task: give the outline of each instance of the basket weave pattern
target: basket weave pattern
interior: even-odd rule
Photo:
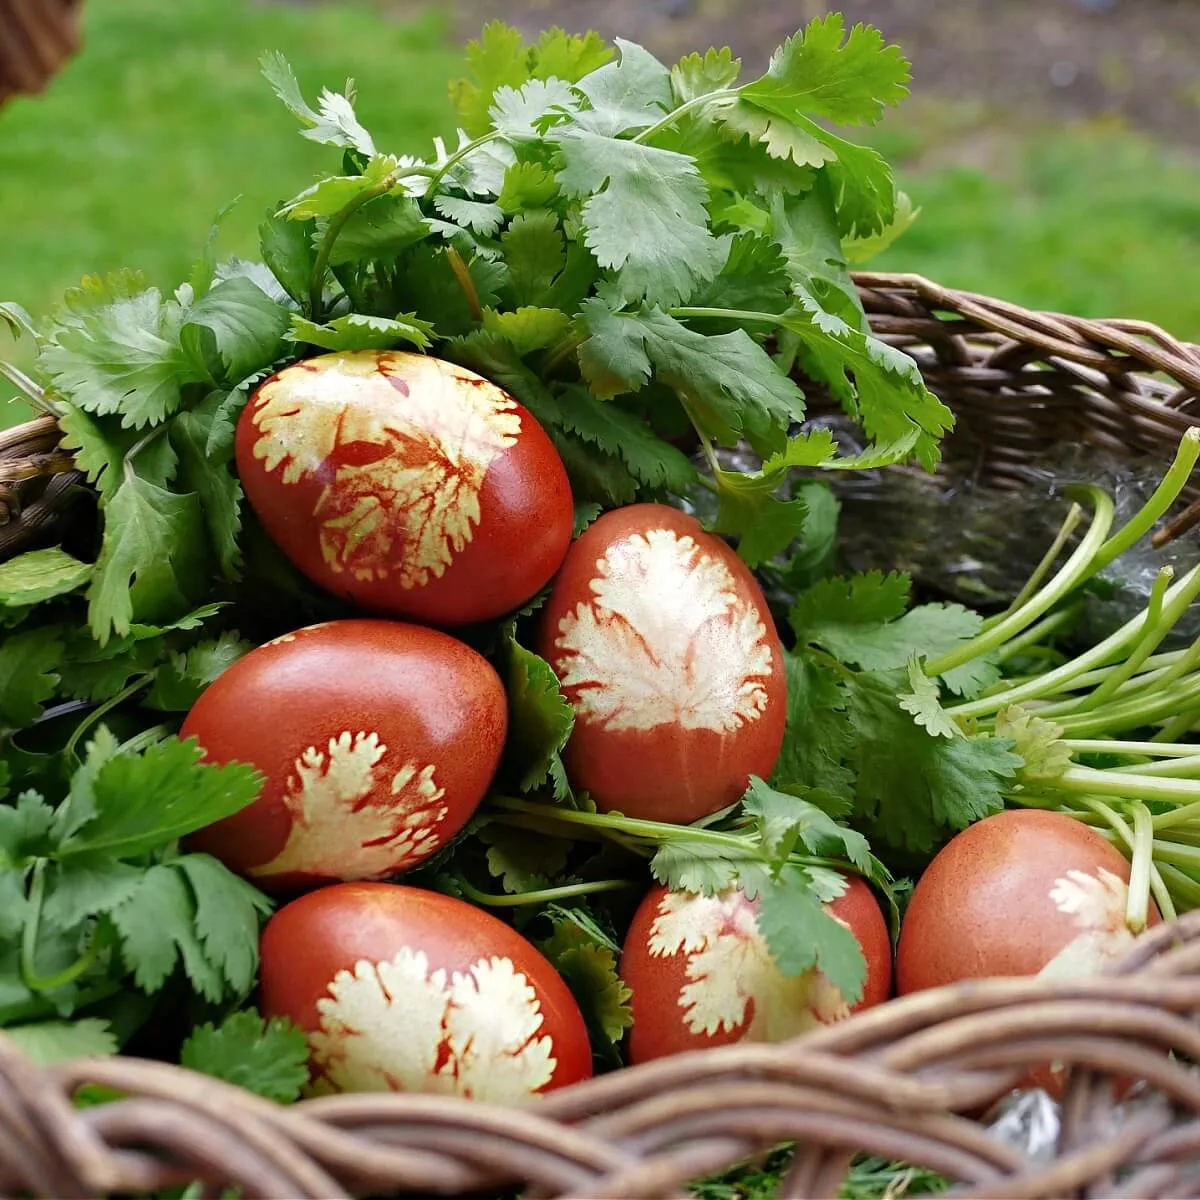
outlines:
[[[786,1197],[834,1198],[856,1151],[927,1167],[961,1183],[955,1195],[993,1198],[1200,1196],[1200,1077],[1183,1063],[1200,1059],[1200,911],[1146,934],[1126,961],[1104,976],[1075,982],[985,981],[896,1000],[784,1046],[734,1046],[668,1059],[593,1079],[515,1111],[448,1097],[391,1094],[326,1097],[283,1108],[225,1084],[160,1063],[113,1057],[38,1069],[0,1035],[0,1194],[87,1197],[144,1192],[202,1179],[209,1196],[231,1185],[248,1197],[319,1197],[406,1192],[449,1195],[520,1188],[525,1196],[647,1200],[685,1195],[685,1184],[788,1140],[801,1146],[781,1194]],[[960,416],[946,447],[943,480],[965,473],[994,486],[1018,486],[1022,462],[1051,442],[1066,440],[1166,461],[1186,428],[1200,424],[1200,350],[1142,322],[1092,320],[1035,312],[912,277],[860,273],[857,282],[875,333],[915,357],[930,387]],[[0,436],[0,560],[62,536],[83,478],[59,447],[56,422],[47,416]],[[1072,1066],[1058,1153],[1052,1163],[1036,1162],[985,1132],[978,1115],[1038,1066],[1052,1059]],[[1147,1079],[1162,1104],[1117,1104],[1109,1077]],[[77,1111],[70,1098],[85,1082],[115,1089],[126,1098]],[[1165,535],[1176,536],[1200,515],[1197,503]]]
[[[14,95],[39,93],[48,82],[79,49],[78,11],[83,0],[0,0],[0,106]]]
[[[928,1166],[963,1184],[953,1195],[998,1200],[1021,1197],[1175,1197],[1200,1195],[1200,1077],[1166,1053],[1200,1059],[1200,916],[1198,912],[1150,932],[1112,975],[1051,986],[1032,980],[995,980],[919,994],[881,1006],[784,1046],[735,1046],[689,1054],[603,1076],[544,1097],[529,1109],[515,1111],[451,1097],[387,1094],[330,1096],[283,1107],[171,1065],[123,1058],[82,1060],[37,1070],[0,1036],[0,1190],[61,1198],[136,1193],[202,1178],[211,1197],[233,1185],[248,1197],[294,1200],[413,1192],[448,1195],[524,1186],[524,1196],[611,1200],[648,1200],[679,1196],[685,1183],[788,1139],[802,1145],[780,1196],[816,1200],[835,1197],[855,1150]],[[1051,1057],[1072,1065],[1058,1156],[1040,1165],[987,1134],[971,1116]],[[1175,1121],[1160,1107],[1116,1108],[1108,1075],[1143,1077],[1168,1099]],[[117,1089],[127,1098],[79,1111],[71,1106],[72,1091],[85,1082]]]

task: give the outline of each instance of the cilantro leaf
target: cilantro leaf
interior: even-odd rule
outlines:
[[[28,1057],[37,1065],[44,1066],[79,1058],[117,1054],[118,1044],[108,1021],[97,1018],[84,1018],[76,1021],[47,1021],[5,1027],[4,1034]]]
[[[57,546],[25,552],[0,565],[0,606],[14,607],[32,605],[74,592],[89,581],[93,569],[92,565],[78,560]]]
[[[724,263],[719,273],[690,298],[689,304],[698,307],[712,307],[730,310],[781,312],[790,305],[790,284],[786,261],[779,245],[769,238],[751,231],[744,231],[734,235],[727,235],[721,240],[729,247]]]
[[[384,195],[396,185],[401,168],[401,161],[393,155],[375,155],[367,164],[361,174],[325,177],[296,195],[279,208],[279,215],[294,221],[307,221],[313,218],[331,217],[353,201],[367,199],[369,194]]]
[[[0,645],[0,728],[20,729],[31,724],[41,715],[44,703],[55,694],[60,678],[55,669],[63,660],[64,642],[60,631],[55,625],[8,634]]]
[[[584,301],[580,319],[588,337],[579,350],[580,365],[593,391],[603,398],[641,389],[652,375],[681,395],[704,433],[724,446],[734,446],[744,435],[758,453],[769,455],[784,448],[790,423],[803,417],[803,396],[793,381],[783,374],[762,348],[742,329],[711,337],[699,333],[659,310],[617,314],[598,298]]]
[[[314,111],[304,99],[292,68],[280,52],[267,52],[260,60],[262,73],[278,97],[303,126],[302,136],[322,144],[355,150],[368,157],[375,153],[373,138],[357,120],[350,95],[339,95],[323,89],[318,101],[318,111]]]
[[[495,92],[502,86],[518,88],[531,78],[530,51],[519,32],[497,20],[485,24],[479,39],[470,41],[466,49],[466,66],[475,79],[465,78],[451,82],[451,98],[462,126],[471,136],[480,136],[491,128],[489,113]]]
[[[814,856],[841,854],[862,871],[869,870],[871,863],[869,844],[861,833],[840,825],[818,806],[802,798],[774,790],[760,779],[752,776],[749,788],[743,800],[743,810],[756,819],[764,848],[773,861],[783,861],[798,841]]]
[[[190,710],[204,690],[235,662],[248,653],[252,646],[235,632],[226,632],[216,638],[203,641],[183,652],[174,654],[156,673],[153,686],[143,702],[146,707],[168,711],[183,712]]]
[[[570,843],[561,839],[523,829],[516,829],[490,824],[481,827],[477,832],[478,839],[488,846],[486,859],[489,872],[500,881],[505,892],[516,894],[542,888],[565,870]]]
[[[696,479],[696,470],[686,455],[657,435],[645,421],[617,406],[614,401],[600,401],[583,387],[571,386],[563,391],[561,423],[585,440],[621,457],[634,477],[651,487],[667,489],[676,494],[683,494]]]
[[[574,115],[573,121],[583,129],[611,138],[623,132],[645,129],[659,121],[674,106],[670,71],[648,51],[639,45],[617,38],[615,43],[620,52],[619,60],[605,64],[578,81],[575,87],[590,103],[590,109]]]
[[[558,194],[558,184],[554,173],[545,166],[535,162],[517,161],[507,168],[502,187],[496,202],[503,212],[514,215],[514,223],[524,215],[533,215],[550,203]]]
[[[676,101],[681,104],[730,88],[736,83],[740,73],[741,61],[734,57],[730,48],[711,48],[703,55],[693,53],[682,58],[671,70],[671,81]]]
[[[595,71],[613,58],[613,51],[595,31],[579,35],[569,34],[557,26],[542,33],[531,52],[532,76],[538,79],[557,78],[573,84]]]
[[[508,308],[528,306],[558,309],[566,313],[573,313],[592,285],[598,273],[596,262],[585,248],[575,241],[567,245],[555,214],[543,209],[534,209],[516,215],[499,239],[508,270],[499,290]]]
[[[331,351],[347,351],[371,349],[390,349],[403,342],[422,350],[429,346],[433,332],[433,325],[412,314],[404,313],[393,319],[352,313],[341,316],[320,325],[297,315],[292,316],[288,335],[294,342],[310,344]]]
[[[211,548],[225,577],[232,580],[240,579],[241,557],[238,541],[242,526],[241,509],[243,494],[240,482],[226,464],[214,458],[209,451],[214,427],[225,399],[218,393],[213,393],[219,404],[181,413],[171,424],[169,434],[180,460],[179,483],[183,490],[198,497]]]
[[[128,471],[106,505],[102,548],[88,592],[90,626],[98,642],[104,646],[113,632],[124,636],[133,621],[161,618],[188,606],[189,598],[198,592],[203,573],[204,515],[197,493],[177,494],[160,487]]]
[[[129,279],[89,289],[70,290],[39,356],[39,364],[57,388],[69,395],[76,406],[97,415],[120,414],[122,427],[140,429],[163,420],[182,405],[182,385],[200,379],[179,342],[186,311],[176,300],[164,300],[157,287],[131,293]]]
[[[814,968],[820,970],[851,1006],[861,999],[866,979],[866,964],[862,949],[852,932],[828,912],[814,893],[811,882],[803,868],[788,865],[771,885],[763,889],[758,901],[755,920],[781,973],[796,976]]]
[[[16,803],[0,806],[0,859],[10,865],[23,865],[25,859],[46,855],[53,841],[51,833],[55,820],[55,812],[36,791],[24,791],[17,798]]]
[[[538,947],[566,982],[579,1004],[590,1032],[593,1046],[615,1047],[632,1025],[631,991],[618,976],[618,959],[611,947],[591,937],[581,925],[565,916],[556,913],[551,916],[554,927],[551,935],[538,943]]]
[[[784,653],[788,703],[786,731],[783,746],[772,777],[774,783],[789,790],[797,788],[817,789],[839,799],[848,813],[854,797],[855,773],[843,764],[853,744],[853,729],[846,711],[847,700],[836,676],[829,668],[816,664],[807,655]]]
[[[878,29],[858,24],[846,38],[842,14],[834,12],[812,21],[804,31],[788,38],[772,57],[766,75],[738,89],[741,98],[789,121],[801,113],[824,117],[841,124],[873,124],[881,118],[887,106],[898,104],[908,94],[909,66],[898,46],[886,46]]]
[[[837,448],[829,431],[822,429],[789,439],[785,449],[766,460],[759,472],[716,470],[714,476],[718,491],[718,509],[714,529],[722,534],[739,536],[738,553],[749,566],[755,567],[783,552],[803,533],[807,519],[807,507],[801,498],[782,499],[775,494],[785,485],[790,469],[798,466],[813,467],[822,465],[834,455]]]
[[[705,206],[709,191],[694,162],[685,155],[626,140],[616,140],[582,129],[570,129],[553,134],[565,163],[557,178],[565,195],[583,200],[581,214],[585,242],[602,268],[618,271],[617,285],[627,301],[644,300],[653,305],[670,306],[678,303],[718,273],[725,260],[721,245],[709,229]]]
[[[409,197],[386,195],[370,201],[354,212],[342,226],[330,254],[329,263],[334,266],[370,259],[386,260],[426,238],[431,232],[430,224],[415,201]],[[307,276],[304,281],[305,290],[309,282]],[[312,269],[311,263],[307,269],[310,277]]]
[[[730,858],[727,849],[702,841],[687,839],[686,830],[681,830],[679,836],[663,843],[650,861],[650,870],[656,880],[675,891],[699,892],[708,895],[716,894],[738,885],[739,863]],[[752,863],[754,858],[748,851],[746,861]]]
[[[272,902],[248,882],[235,875],[216,859],[206,854],[188,854],[172,861],[172,865],[185,876],[195,900],[195,930],[207,959],[211,962],[234,993],[245,994],[252,986],[257,972],[260,917],[268,915],[273,909]]]
[[[914,656],[909,662],[907,670],[911,691],[900,695],[898,699],[899,707],[912,716],[916,724],[925,729],[934,737],[956,738],[962,736],[962,732],[941,706],[938,684],[924,673],[919,658]]]
[[[520,775],[520,788],[527,792],[550,780],[556,799],[565,799],[570,792],[561,756],[574,727],[574,712],[562,693],[556,676],[547,662],[521,645],[510,632],[508,639],[508,660],[506,678],[509,706],[509,730],[507,752]]]
[[[558,343],[571,326],[570,318],[559,309],[524,306],[514,311],[500,312],[490,308],[483,309],[482,329],[486,332],[501,338],[513,346],[519,356],[524,357],[538,350],[550,347]]]
[[[76,810],[76,818],[87,815],[57,851],[62,860],[82,854],[104,853],[115,859],[131,859],[243,809],[257,798],[263,779],[254,768],[237,762],[219,766],[201,763],[202,751],[193,738],[185,742],[172,738],[151,747],[140,755],[117,755],[104,762],[95,773],[89,796],[83,797],[84,808]]]
[[[1012,739],[1014,751],[1024,760],[1021,775],[1022,780],[1052,781],[1062,775],[1073,763],[1072,752],[1061,740],[1065,731],[1061,725],[1037,716],[1020,706],[1009,706],[997,714],[994,726],[997,737]]]
[[[232,277],[219,282],[189,308],[180,330],[181,346],[196,374],[210,378],[214,384],[231,386],[274,362],[281,354],[289,312],[246,277]]]
[[[65,863],[54,863],[48,875],[47,895],[42,914],[44,919],[52,925],[65,930],[74,928],[88,917],[108,912],[125,902],[135,891],[142,872],[136,867],[101,854],[81,856]]]
[[[316,260],[316,249],[314,244],[315,222],[290,220],[271,210],[259,226],[260,249],[263,260],[289,296],[299,305],[307,302],[310,282]],[[344,238],[344,231],[338,242]]]
[[[308,1078],[308,1043],[304,1031],[284,1018],[276,1017],[267,1022],[256,1010],[248,1009],[233,1013],[218,1026],[208,1023],[195,1027],[182,1045],[180,1060],[183,1067],[224,1081],[279,1103],[289,1103],[298,1099]]]
[[[847,711],[854,737],[847,756],[848,765],[857,772],[856,808],[871,842],[928,854],[943,838],[1002,808],[1004,793],[1022,764],[1009,739],[994,737],[957,737],[949,740],[930,736],[900,706],[897,698],[907,680],[904,671],[862,673],[846,684]]]
[[[556,78],[530,80],[520,88],[502,87],[496,91],[489,115],[496,129],[512,141],[535,140],[549,128],[565,118],[566,114],[579,108],[579,100],[574,90],[565,82]]]

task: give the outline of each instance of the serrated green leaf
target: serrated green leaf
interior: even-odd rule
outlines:
[[[318,110],[314,111],[303,98],[298,82],[289,63],[278,51],[265,53],[260,60],[262,73],[278,97],[303,126],[302,135],[321,144],[351,149],[367,157],[376,153],[370,133],[358,122],[350,97],[323,89],[318,100]]]
[[[1065,731],[1061,725],[1040,717],[1020,706],[1008,706],[996,715],[995,732],[998,737],[1011,739],[1014,752],[1023,759],[1022,779],[1044,781],[1051,781],[1060,777],[1073,763],[1072,751],[1061,740]]]
[[[679,303],[718,273],[725,258],[720,242],[710,233],[705,206],[709,191],[694,162],[686,156],[639,143],[605,137],[585,129],[569,129],[553,135],[566,164],[557,177],[564,194],[581,199],[585,242],[602,268],[616,271],[620,294],[627,300],[668,307]]]
[[[260,251],[264,261],[289,296],[299,304],[307,303],[310,283],[316,260],[316,249],[314,243],[315,221],[300,221],[290,220],[271,210],[259,226]]]
[[[868,871],[871,864],[870,848],[866,838],[855,830],[840,825],[818,806],[800,797],[777,791],[760,779],[752,776],[743,803],[743,810],[756,819],[764,848],[773,861],[782,862],[799,841],[814,856],[843,856],[860,870]]]
[[[289,1103],[298,1099],[308,1078],[309,1048],[305,1032],[282,1017],[274,1017],[267,1023],[256,1010],[248,1009],[231,1014],[218,1026],[208,1023],[197,1026],[183,1043],[180,1060],[183,1067],[219,1079],[278,1103]]]
[[[232,277],[218,283],[189,308],[180,330],[181,344],[198,376],[207,375],[217,385],[231,386],[273,363],[281,354],[289,312],[246,277]]]
[[[554,931],[550,937],[540,942],[538,947],[558,972],[576,997],[592,1035],[593,1047],[599,1041],[614,1048],[632,1025],[631,991],[619,978],[617,956],[610,947],[592,939],[580,925],[562,916],[554,915]]]
[[[430,235],[431,227],[415,200],[409,197],[388,195],[371,201],[354,212],[340,229],[329,258],[330,266],[336,266],[372,259],[387,260]]]
[[[939,690],[936,681],[928,677],[923,671],[920,658],[914,656],[910,661],[907,669],[910,691],[899,695],[898,700],[900,708],[912,716],[916,724],[935,737],[953,738],[962,736],[962,732],[941,706]]]
[[[786,449],[788,427],[804,415],[803,394],[744,330],[706,337],[660,311],[616,314],[600,299],[589,299],[583,303],[580,321],[589,338],[580,348],[579,358],[585,376],[597,396],[613,396],[642,388],[652,375],[678,393],[704,434],[723,445],[734,446],[743,435],[764,457]]]
[[[681,59],[671,70],[671,80],[676,102],[682,104],[716,92],[730,88],[735,84],[740,73],[741,61],[734,57],[730,49],[726,47],[721,49],[711,48],[703,55],[693,53]]]
[[[507,306],[518,309],[525,306],[549,307],[554,282],[566,265],[565,241],[555,214],[542,208],[516,214],[500,240],[508,270],[502,293]]]
[[[323,324],[317,324],[293,314],[288,335],[294,342],[310,344],[331,351],[349,351],[369,349],[388,349],[404,343],[423,350],[429,346],[434,332],[431,324],[412,314],[404,313],[394,318],[387,318],[357,314],[347,314]]]
[[[60,678],[56,669],[62,661],[65,646],[59,627],[47,626],[6,635],[0,645],[0,728],[20,729],[33,723],[42,713],[44,704],[55,694]]]
[[[57,547],[28,551],[0,564],[0,605],[11,607],[32,605],[76,591],[91,579],[93,565],[79,560]]]
[[[50,925],[66,930],[74,928],[87,918],[109,912],[127,900],[136,889],[143,872],[137,867],[98,854],[94,856],[82,855],[69,862],[54,864],[49,874],[43,917]]]
[[[219,765],[201,763],[202,751],[193,739],[183,742],[173,738],[151,747],[140,755],[119,755],[103,761],[92,781],[92,801],[88,818],[59,848],[58,855],[64,861],[74,856],[104,853],[114,859],[131,859],[243,809],[256,799],[264,781],[256,769],[242,763]]]
[[[575,124],[589,131],[611,139],[624,132],[646,129],[656,123],[674,106],[671,88],[671,72],[641,45],[617,38],[615,43],[620,53],[619,60],[607,63],[579,80],[574,86],[589,101],[590,108],[574,116]]]
[[[157,671],[153,686],[143,702],[145,707],[174,712],[187,712],[196,702],[203,691],[231,666],[252,649],[252,645],[238,636],[237,632],[226,632],[216,638],[203,641],[183,652],[175,654]]]
[[[577,94],[565,81],[555,78],[531,80],[519,88],[501,87],[495,93],[489,116],[495,128],[511,141],[536,140],[555,124],[565,119],[567,114],[577,110],[580,102]]]
[[[707,895],[717,894],[737,885],[739,877],[739,862],[730,858],[724,848],[705,842],[688,839],[684,829],[679,836],[663,843],[650,862],[650,869],[655,879],[671,890],[703,893]]]
[[[28,911],[28,902],[26,897],[24,879],[25,869],[8,865],[0,854],[0,944],[9,940],[14,941],[20,937],[26,922]]]
[[[376,155],[367,164],[360,175],[326,176],[279,207],[279,215],[294,221],[307,221],[313,218],[332,217],[353,201],[364,199],[371,193],[381,196],[392,189],[388,186],[390,177],[398,179],[402,163],[396,156]]]
[[[562,693],[556,676],[548,663],[524,647],[509,634],[506,679],[509,704],[509,732],[507,752],[520,774],[520,788],[527,792],[550,780],[556,799],[567,797],[568,789],[560,755],[570,737],[574,724],[573,710]]]
[[[448,195],[437,195],[433,202],[435,209],[447,220],[462,228],[468,229],[482,237],[490,237],[497,233],[504,220],[504,214],[498,204],[479,200]]]
[[[191,598],[198,594],[204,573],[204,515],[197,493],[177,494],[158,487],[136,474],[127,473],[106,504],[102,548],[88,592],[90,627],[97,641],[104,646],[112,634],[125,635],[135,620],[158,620],[188,608]]]
[[[209,457],[208,448],[221,405],[180,413],[170,427],[170,437],[180,459],[179,482],[182,489],[198,496],[212,551],[224,576],[232,581],[241,576],[241,557],[239,538],[242,526],[241,511],[243,492],[238,478],[226,464],[214,461]]]
[[[540,163],[518,161],[507,169],[497,203],[502,211],[519,219],[520,215],[542,209],[558,195],[558,182],[553,172]]]
[[[102,290],[85,294],[80,288],[70,292],[51,329],[50,340],[41,351],[38,364],[59,391],[67,395],[75,406],[97,415],[119,414],[122,428],[139,430],[163,420],[181,406],[183,385],[203,378],[190,363],[179,341],[186,310],[175,300],[164,300],[157,287],[129,294],[126,280],[107,293]]]
[[[18,796],[15,804],[0,805],[0,860],[12,865],[21,864],[28,858],[47,855],[52,845],[51,831],[55,820],[55,810],[48,805],[42,795],[32,790],[25,790]]]
[[[801,113],[823,117],[840,124],[873,124],[881,118],[886,107],[897,104],[908,94],[909,65],[898,46],[886,46],[878,29],[858,23],[846,37],[843,15],[833,12],[814,20],[801,32],[787,39],[772,57],[766,75],[740,88],[740,97],[789,121]]]
[[[471,136],[479,136],[490,129],[489,111],[495,91],[502,86],[519,88],[531,77],[530,51],[519,31],[498,21],[492,21],[485,25],[479,39],[470,41],[466,49],[466,66],[472,78],[457,79],[451,82],[450,94],[461,125]]]
[[[538,79],[556,78],[571,83],[578,81],[613,59],[615,53],[595,31],[589,31],[581,35],[570,34],[557,26],[542,32],[532,51],[532,76]]]
[[[523,829],[519,830],[493,824],[481,826],[476,836],[488,846],[486,858],[488,869],[493,876],[499,880],[504,891],[514,895],[546,887],[549,882],[565,870],[570,844],[562,839]]]
[[[483,310],[482,327],[485,331],[501,338],[511,344],[518,355],[523,357],[536,351],[556,345],[571,327],[571,319],[559,309],[525,306],[513,311],[499,312],[490,308]]]
[[[763,890],[758,902],[756,920],[774,960],[783,974],[795,977],[815,968],[821,972],[851,1006],[861,999],[866,980],[867,966],[861,946],[850,929],[835,919],[823,906],[804,871],[795,867],[787,867],[773,884]]]
[[[108,1021],[97,1018],[85,1018],[74,1021],[49,1021],[9,1026],[4,1029],[4,1035],[11,1041],[37,1066],[47,1066],[80,1058],[108,1056],[118,1053],[118,1045]]]

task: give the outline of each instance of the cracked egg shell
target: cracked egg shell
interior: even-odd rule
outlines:
[[[955,836],[936,855],[919,878],[903,918],[897,953],[897,990],[903,994],[976,978],[1040,975],[1049,978],[1073,978],[1093,974],[1128,951],[1135,939],[1125,922],[1130,866],[1125,857],[1097,832],[1066,814],[1031,809],[1001,812],[977,822]],[[1150,924],[1162,919],[1151,902]]]
[[[307,1032],[315,1092],[401,1091],[459,1095],[500,1104],[519,1104],[538,1094],[591,1077],[592,1055],[583,1016],[566,984],[540,952],[512,928],[477,907],[439,893],[394,884],[340,884],[321,889],[287,904],[268,921],[261,938],[261,993],[264,1015],[286,1017]]]
[[[415,625],[372,619],[350,619],[308,627],[260,646],[230,666],[202,694],[185,719],[180,736],[197,738],[209,762],[243,761],[256,766],[267,779],[261,795],[251,806],[194,834],[188,847],[214,856],[268,892],[290,892],[331,881],[387,878],[419,865],[453,838],[474,814],[498,767],[507,731],[507,698],[497,672],[480,654],[447,634]]]
[[[539,626],[538,653],[550,663],[575,714],[575,726],[564,757],[573,787],[589,792],[600,810],[684,825],[740,800],[752,775],[768,778],[782,749],[787,703],[782,647],[763,593],[749,570],[724,541],[705,532],[696,519],[672,507],[641,503],[608,512],[592,524],[571,547],[553,585]]]
[[[546,584],[566,554],[573,528],[573,500],[565,468],[548,436],[532,415],[501,388],[465,368],[426,355],[389,351],[324,354],[286,367],[259,385],[239,419],[235,448],[238,473],[249,502],[273,542],[314,584],[374,614],[451,627],[495,619],[522,606]]]
[[[886,921],[871,889],[861,878],[849,876],[845,892],[825,907],[854,933],[865,955],[867,974],[861,999],[853,1006],[815,969],[798,976],[783,975],[770,955],[754,918],[757,903],[737,889],[712,897],[654,886],[642,901],[626,935],[618,971],[631,993],[632,1024],[627,1045],[631,1064],[679,1053],[739,1042],[778,1042],[797,1037],[889,999],[892,980],[892,947]]]

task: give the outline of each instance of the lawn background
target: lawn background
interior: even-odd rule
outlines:
[[[434,134],[453,132],[446,82],[459,70],[460,54],[440,10],[407,21],[387,20],[365,5],[254,3],[242,0],[91,0],[85,7],[86,48],[41,98],[16,100],[0,112],[0,298],[16,300],[39,316],[82,274],[133,265],[166,288],[183,279],[218,209],[242,195],[222,228],[221,252],[254,254],[256,225],[267,206],[303,187],[330,155],[304,139],[258,74],[258,55],[276,47],[292,61],[308,95],[355,77],[361,116],[383,148],[424,151]],[[1200,339],[1200,295],[1186,267],[1200,258],[1200,166],[1184,154],[1111,124],[1035,125],[969,104],[944,102],[919,93],[869,136],[890,158],[923,214],[911,231],[872,266],[920,273],[1026,304],[1092,315],[1134,316],[1158,322],[1185,338]],[[28,350],[0,336],[0,355],[28,364]],[[0,404],[0,427],[25,416],[22,406]]]

